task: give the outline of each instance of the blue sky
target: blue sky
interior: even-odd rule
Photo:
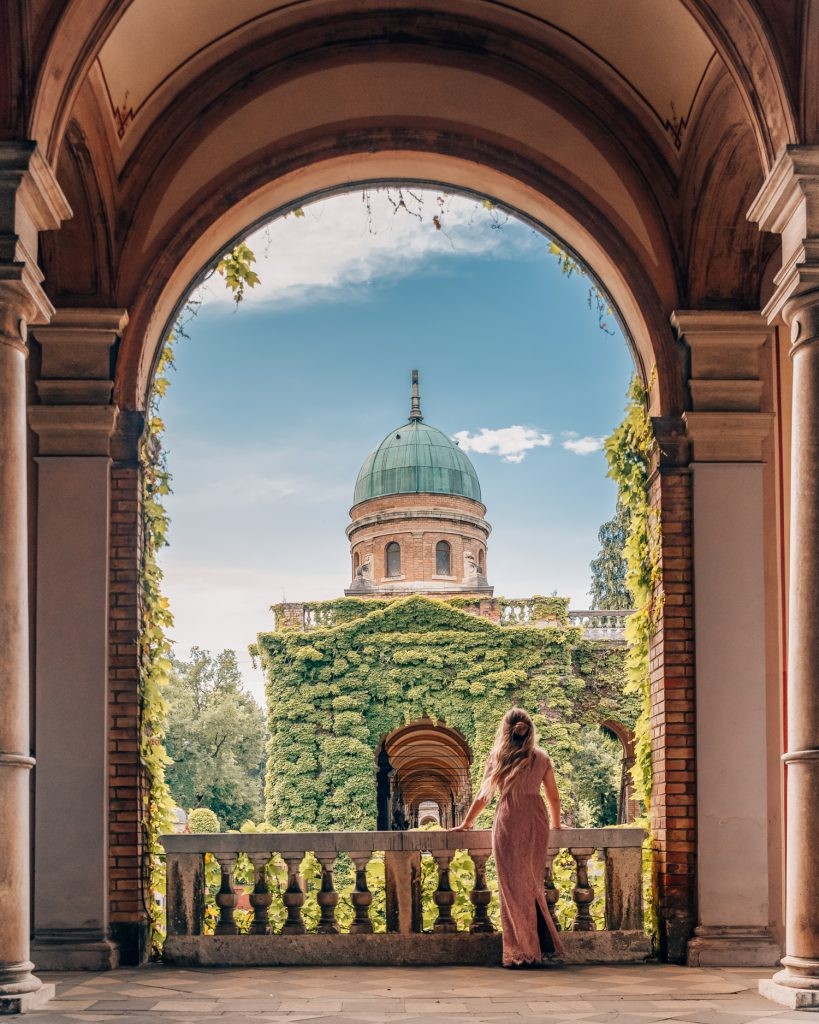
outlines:
[[[597,529],[613,512],[615,495],[598,442],[620,421],[633,364],[621,333],[604,334],[587,303],[588,281],[563,275],[544,238],[529,227],[458,196],[439,203],[431,192],[406,203],[419,217],[393,207],[386,195],[373,194],[369,214],[359,193],[326,199],[251,236],[262,283],[234,310],[218,277],[200,291],[201,305],[176,351],[176,371],[162,407],[174,492],[169,501],[171,546],[162,553],[165,585],[176,620],[173,635],[180,657],[194,644],[214,650],[236,648],[248,687],[261,696],[261,676],[252,670],[245,650],[258,631],[269,628],[271,602],[338,597],[349,581],[350,567],[345,531],[356,475],[365,455],[409,413],[410,371],[419,368],[425,421],[458,438],[477,469],[492,531],[488,556],[489,577],[497,595],[518,596],[557,591],[579,608],[588,605],[589,562],[598,551]],[[431,217],[439,216],[444,230],[436,231]]]

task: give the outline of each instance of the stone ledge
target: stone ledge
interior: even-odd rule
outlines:
[[[767,928],[751,926],[699,926],[695,931],[695,935],[688,945],[687,965],[691,967],[773,967],[779,964],[782,953],[781,945],[776,941]]]
[[[163,958],[166,963],[187,966],[494,966],[501,963],[502,939],[500,933],[476,934],[461,932],[456,934],[427,934],[301,935],[169,936],[165,944]],[[567,963],[637,963],[645,961],[652,953],[649,937],[643,931],[597,932],[568,932],[561,935]]]
[[[55,998],[55,985],[47,982],[34,991],[13,995],[0,995],[0,1015],[14,1015],[43,1009],[48,1002]]]

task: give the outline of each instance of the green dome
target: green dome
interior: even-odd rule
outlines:
[[[437,493],[463,496],[476,501],[481,501],[480,485],[474,467],[456,443],[439,430],[418,420],[413,420],[390,432],[365,461],[358,475],[354,495],[354,504],[373,498],[387,495],[413,493]]]

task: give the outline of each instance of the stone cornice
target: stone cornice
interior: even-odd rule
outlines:
[[[699,412],[692,411],[682,414],[692,451],[692,462],[763,462],[763,444],[770,434],[773,424],[773,414],[762,412]]]
[[[19,322],[27,323],[47,321],[53,314],[53,308],[42,288],[42,274],[37,263],[38,241],[39,232],[58,229],[61,222],[71,216],[71,210],[50,167],[32,141],[0,142],[0,284],[3,294],[0,300],[5,308],[0,334],[13,339],[20,334],[25,342],[25,330],[20,328]]]
[[[357,519],[346,527],[346,534],[349,539],[358,530],[374,526],[384,526],[388,527],[392,524],[424,519],[447,522],[451,524],[466,525],[479,529],[489,535],[492,529],[489,523],[484,519],[453,510],[417,509],[395,509],[372,514]]]
[[[108,456],[110,449],[110,439],[115,427],[118,411],[114,405],[63,405],[37,405],[29,408],[28,416],[31,429],[37,434],[39,441],[39,455]]]
[[[802,292],[819,290],[819,146],[789,146],[783,151],[748,211],[748,218],[759,225],[759,229],[781,235],[782,265],[774,278],[775,291],[762,313],[770,323],[781,316],[789,323],[794,312],[788,301]]]

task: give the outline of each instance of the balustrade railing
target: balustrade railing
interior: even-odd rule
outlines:
[[[625,625],[627,620],[634,612],[630,609],[612,609],[610,610],[569,610],[567,614],[568,622],[570,626],[582,628],[587,639],[593,640],[597,639],[625,641]]]
[[[164,957],[171,962],[194,965],[283,964],[480,964],[500,962],[501,938],[492,919],[493,894],[486,880],[491,850],[491,832],[411,831],[176,835],[162,836],[167,868],[167,934]],[[544,890],[551,917],[563,932],[567,959],[578,962],[633,962],[647,958],[652,947],[643,929],[642,882],[642,845],[646,832],[635,828],[552,830]],[[465,849],[472,863],[474,876],[469,894],[472,918],[461,927],[452,912],[457,897],[449,874],[454,856]],[[386,908],[379,921],[386,931],[375,930],[367,872],[368,863],[384,854]],[[348,898],[353,913],[345,931],[339,923],[335,869],[340,855],[348,857],[354,882]],[[421,886],[421,857],[430,855],[435,863],[434,917],[424,932]],[[314,895],[319,914],[311,930],[305,917],[306,889],[301,864],[309,852],[320,865]],[[242,854],[252,867],[252,891],[245,897],[250,908],[241,928],[235,916],[239,897],[233,875]],[[211,885],[214,906],[219,915],[211,934],[206,934],[206,854],[218,864],[218,882]],[[573,864],[571,889],[559,892],[552,867],[559,852]],[[273,893],[269,881],[272,860],[287,865],[281,893]],[[592,909],[603,888],[603,921],[596,921]],[[278,931],[271,923],[274,900],[280,901]],[[595,876],[590,870],[590,860],[596,852],[603,861]]]

